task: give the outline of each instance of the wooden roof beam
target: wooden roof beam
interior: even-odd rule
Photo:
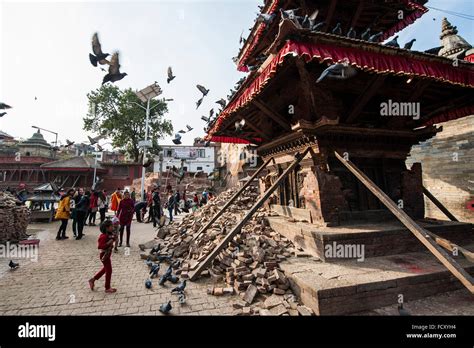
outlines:
[[[357,8],[353,18],[352,18],[350,27],[351,27],[355,28],[358,20],[361,14],[365,4],[364,5],[365,0],[360,0],[359,4]]]
[[[265,139],[265,140],[269,140],[271,136],[262,129],[260,129],[256,126],[253,123],[249,118],[244,118],[246,122],[245,121],[245,126],[251,129],[252,130],[261,137]]]
[[[328,12],[326,19],[325,18],[326,23],[323,30],[321,31],[327,32],[330,25],[332,19],[334,15],[337,3],[337,0],[331,0],[330,6]]]
[[[372,81],[368,87],[363,92],[355,103],[351,108],[351,111],[346,120],[345,123],[352,123],[360,114],[363,109],[372,98],[378,91],[382,85],[386,77],[387,76],[381,75],[377,75]]]
[[[313,90],[313,84],[311,82],[310,75],[302,58],[296,58],[296,64],[302,85],[303,88],[301,90],[304,97],[308,105],[309,105],[310,113],[314,115],[316,114],[316,104],[314,95]]]
[[[280,125],[283,129],[287,131],[291,130],[290,126],[285,118],[273,110],[267,105],[262,101],[256,98],[251,102],[267,116],[273,120]]]

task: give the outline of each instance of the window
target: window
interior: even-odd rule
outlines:
[[[173,157],[173,149],[166,149],[164,150],[165,156],[166,157]]]
[[[203,167],[199,167],[201,166],[197,167],[197,171],[203,170]]]
[[[206,157],[205,150],[206,149],[198,149],[197,152],[198,157],[200,158],[204,158]]]

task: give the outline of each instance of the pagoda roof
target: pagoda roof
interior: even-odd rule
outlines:
[[[326,21],[326,25],[321,29],[326,32],[337,23],[341,23],[342,28],[346,31],[352,26],[359,35],[370,26],[373,33],[382,32],[383,34],[379,41],[383,41],[410,25],[429,10],[423,5],[429,0],[395,0],[388,2],[369,2],[361,0],[347,0],[343,1],[331,0],[323,0],[312,3],[293,0],[272,0],[267,2],[261,12],[267,14],[277,14],[275,20],[269,24],[256,21],[245,43],[239,52],[237,65],[239,71],[249,71],[247,66],[256,64],[255,58],[265,50],[276,34],[280,17],[279,9],[301,8],[299,15],[310,14],[317,8],[319,10],[317,21]],[[403,18],[399,19],[399,10],[404,12]]]
[[[89,171],[94,169],[95,161],[93,158],[82,156],[77,156],[71,158],[55,161],[43,164],[40,167],[43,169],[58,170],[68,170]],[[99,162],[97,162],[97,170],[105,171],[105,169],[101,166]]]
[[[366,75],[379,75],[406,78],[396,82],[398,87],[407,89],[415,87],[406,84],[407,78],[417,80],[416,85],[425,88],[427,83],[438,86],[440,90],[449,90],[463,98],[462,91],[470,90],[471,96],[474,86],[474,65],[460,60],[458,66],[454,68],[452,59],[422,52],[411,51],[406,49],[386,46],[361,40],[348,38],[326,33],[313,33],[297,28],[299,41],[284,39],[288,36],[277,37],[269,49],[270,56],[262,65],[259,70],[252,73],[219,116],[208,133],[207,140],[219,141],[218,137],[243,139],[245,141],[256,142],[246,137],[232,133],[222,132],[237,116],[242,117],[240,110],[244,109],[247,115],[249,105],[254,103],[278,74],[291,64],[286,62],[295,59],[303,59],[306,65],[310,64],[323,65],[339,62],[347,57],[350,64]],[[474,113],[474,107],[471,101],[471,105],[452,105],[448,102],[445,108],[441,108],[437,112],[428,108],[427,119],[423,119],[424,125],[431,124],[440,119],[444,120],[458,118]],[[346,84],[350,88],[350,80]]]

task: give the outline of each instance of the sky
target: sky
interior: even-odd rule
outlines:
[[[91,51],[91,36],[97,31],[104,51],[110,53],[119,50],[121,70],[129,75],[115,84],[121,88],[142,89],[157,80],[163,90],[162,97],[175,99],[169,105],[169,113],[165,116],[172,121],[176,133],[188,124],[195,129],[182,137],[183,144],[192,144],[194,138],[203,136],[205,123],[199,118],[213,108],[218,109],[215,101],[226,96],[234,85],[245,73],[238,72],[231,58],[237,55],[242,31],[247,35],[256,15],[258,5],[263,4],[263,0],[169,1],[56,1],[52,2],[0,0],[0,101],[13,106],[5,117],[0,118],[0,130],[18,138],[29,138],[35,130],[31,126],[37,126],[59,133],[59,141],[64,144],[66,138],[77,142],[86,141],[89,134],[82,130],[83,118],[87,112],[87,93],[99,87],[105,73],[89,64],[88,55]],[[408,28],[397,34],[401,45],[413,38],[417,39],[412,49],[421,51],[440,45],[441,19],[446,16],[468,42],[474,45],[474,21],[457,17],[432,9]],[[474,0],[430,0],[427,6],[474,15]],[[195,86],[199,83],[212,90],[197,111],[194,103],[201,97]],[[167,66],[172,66],[176,79],[169,84],[165,83]],[[41,132],[50,143],[56,138],[53,134]],[[171,144],[172,136],[158,141],[162,145]]]

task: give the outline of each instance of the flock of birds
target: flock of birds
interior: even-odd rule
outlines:
[[[179,277],[173,274],[173,269],[179,267],[181,262],[180,260],[173,261],[173,253],[170,255],[160,255],[160,243],[150,251],[150,255],[154,255],[158,262],[158,263],[153,262],[149,256],[144,262],[149,268],[149,278],[145,282],[145,287],[150,290],[153,286],[153,281],[151,280],[158,277],[162,262],[166,261],[170,264],[166,271],[159,277],[158,285],[163,286],[168,281],[176,285],[179,281]],[[184,280],[171,290],[171,294],[175,294],[178,295],[178,301],[181,305],[186,303],[186,297],[185,290],[187,281]],[[172,309],[171,300],[169,300],[160,306],[159,311],[167,315]]]
[[[7,104],[6,104],[2,102],[0,102],[0,110],[2,110],[11,109],[12,107]],[[0,113],[0,117],[6,116],[7,112],[3,111],[1,112]]]

